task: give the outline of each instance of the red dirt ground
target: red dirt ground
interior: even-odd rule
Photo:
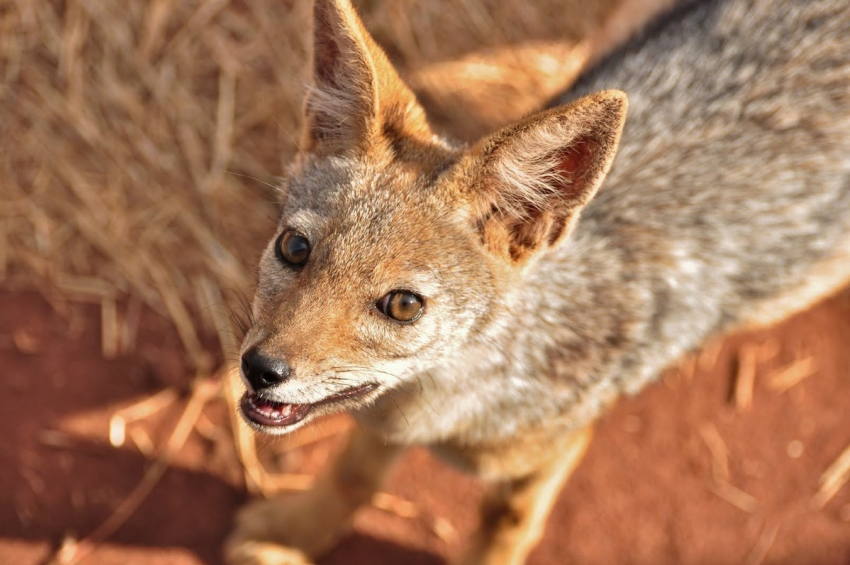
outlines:
[[[597,434],[585,460],[558,500],[543,541],[530,560],[532,565],[569,563],[700,564],[850,564],[850,486],[845,486],[821,511],[811,508],[820,475],[850,442],[850,297],[847,292],[771,330],[727,339],[713,367],[699,367],[689,379],[687,369],[675,371],[637,397],[621,401],[598,425]],[[168,386],[186,387],[179,342],[166,321],[149,312],[143,315],[136,352],[108,361],[100,356],[99,316],[96,307],[73,306],[63,318],[36,295],[0,292],[0,565],[43,564],[65,537],[88,535],[134,487],[151,463],[131,441],[116,449],[107,442],[108,418],[116,410]],[[202,433],[194,433],[154,491],[123,527],[83,563],[110,565],[175,565],[220,564],[219,547],[236,509],[245,499],[229,438],[219,424],[227,419],[222,402],[207,408]],[[363,512],[354,534],[321,563],[334,565],[383,564],[437,565],[456,552],[475,522],[475,506],[482,489],[473,481],[438,462],[421,449],[404,457],[388,485],[389,492],[415,502],[426,516],[446,518],[457,530],[456,542],[446,544],[422,523],[372,509]],[[759,363],[752,409],[740,411],[729,401],[740,343],[764,343],[779,340],[778,354]],[[279,460],[286,471],[316,470],[337,441],[321,441],[310,447],[288,450],[286,438],[261,442],[265,458]],[[716,431],[728,447],[729,483],[753,497],[737,499],[712,485],[712,456],[704,438]],[[770,391],[767,376],[808,352],[816,354],[817,372],[785,392]],[[182,400],[131,428],[145,431],[156,447],[164,443],[183,405]]]

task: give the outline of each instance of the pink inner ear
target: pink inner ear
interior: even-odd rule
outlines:
[[[557,155],[557,163],[555,170],[564,181],[558,188],[569,203],[575,200],[584,201],[586,195],[587,181],[596,151],[598,145],[586,138],[578,140],[575,145]]]

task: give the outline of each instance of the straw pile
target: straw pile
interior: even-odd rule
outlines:
[[[189,358],[197,365],[206,364],[201,339],[205,307],[199,297],[205,285],[248,291],[257,244],[272,224],[274,191],[264,183],[272,183],[282,157],[291,154],[298,125],[299,72],[305,55],[303,34],[271,34],[276,24],[285,23],[283,30],[307,19],[302,3],[271,2],[263,6],[237,8],[227,2],[113,1],[58,3],[36,0],[7,6],[0,29],[2,64],[2,179],[3,202],[0,211],[0,271],[11,283],[32,282],[49,295],[98,300],[105,304],[130,294],[174,320]]]
[[[60,310],[66,300],[94,301],[103,307],[104,353],[110,356],[132,346],[133,328],[119,306],[129,297],[169,317],[179,332],[189,360],[199,369],[212,369],[204,338],[214,333],[215,312],[229,296],[250,295],[255,260],[275,221],[275,179],[296,149],[307,58],[310,2],[302,0],[189,0],[178,2],[171,0],[0,0],[0,284],[7,288],[36,287]],[[451,82],[456,93],[461,79],[476,85],[474,73],[434,72],[429,62],[466,56],[483,60],[472,49],[557,37],[564,41],[560,51],[574,47],[616,2],[592,2],[579,19],[562,1],[542,0],[538,3],[452,0],[426,2],[375,0],[358,3],[367,23],[392,56],[425,91],[433,106],[457,104],[437,91]],[[490,83],[516,84],[516,63],[499,72],[498,56],[489,67]],[[510,107],[525,111],[532,103],[517,101],[493,117],[494,123],[511,118]],[[561,64],[575,72],[579,65],[567,58]],[[547,76],[557,69],[549,56]],[[543,96],[531,89],[535,104]]]

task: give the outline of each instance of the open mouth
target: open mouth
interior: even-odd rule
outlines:
[[[248,391],[243,395],[240,405],[242,413],[249,421],[262,426],[277,427],[287,427],[301,422],[315,408],[362,396],[375,389],[377,385],[373,383],[366,383],[333,394],[318,402],[311,404],[295,404],[276,402],[262,397],[255,392]]]

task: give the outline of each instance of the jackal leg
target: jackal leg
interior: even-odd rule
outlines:
[[[252,503],[239,512],[236,523],[236,528],[225,544],[225,559],[232,565],[305,565],[330,550],[350,528],[355,511],[370,500],[382,483],[387,471],[399,451],[397,447],[388,445],[376,434],[358,428],[351,433],[347,445],[328,471],[318,477],[310,491]]]
[[[469,551],[461,561],[462,565],[522,565],[542,536],[549,513],[564,483],[578,465],[591,439],[592,430],[588,428],[572,436],[558,448],[558,456],[529,475],[500,482],[485,496],[482,506],[480,529]]]

